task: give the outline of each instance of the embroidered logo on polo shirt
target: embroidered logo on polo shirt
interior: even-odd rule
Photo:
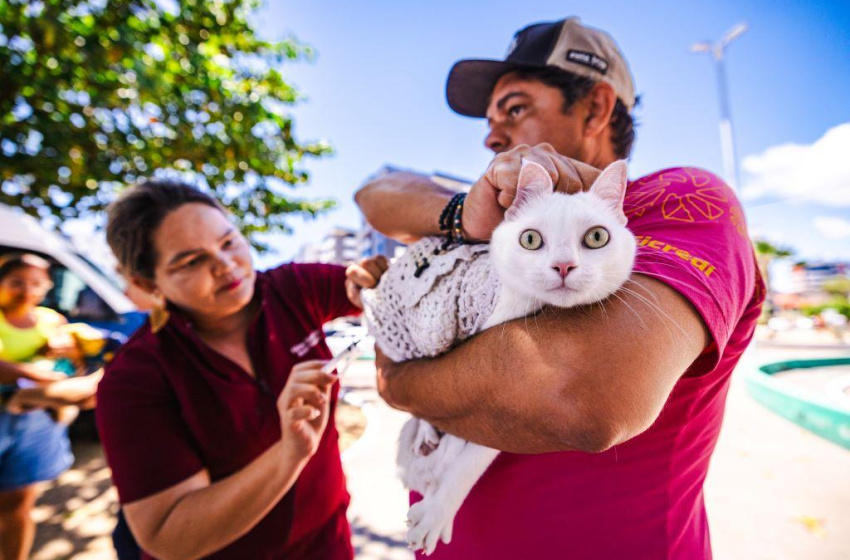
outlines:
[[[318,345],[322,337],[321,331],[315,330],[308,334],[304,340],[294,345],[290,349],[291,352],[300,358],[305,356],[313,348]]]
[[[604,59],[593,53],[575,50],[569,50],[566,56],[567,60],[593,69],[603,74],[606,74],[608,69],[608,62]]]

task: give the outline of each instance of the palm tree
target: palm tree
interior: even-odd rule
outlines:
[[[754,240],[754,246],[757,258],[757,262],[766,286],[767,291],[764,309],[766,314],[772,314],[773,306],[770,276],[769,272],[770,264],[774,259],[788,257],[793,255],[793,249],[785,247],[778,247],[765,240]]]

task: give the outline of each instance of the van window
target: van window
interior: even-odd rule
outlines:
[[[55,265],[51,270],[51,274],[54,284],[54,288],[48,295],[46,302],[65,316],[71,321],[94,321],[115,320],[115,314],[111,309],[95,291],[87,285],[74,273],[61,265]]]
[[[90,266],[97,274],[103,278],[119,291],[124,292],[126,289],[126,282],[122,276],[103,267],[95,263],[81,253],[75,253],[76,257],[82,260]]]

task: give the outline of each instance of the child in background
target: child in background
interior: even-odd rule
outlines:
[[[67,377],[64,373],[54,370],[56,362],[67,360],[76,364],[80,357],[76,342],[72,335],[62,330],[67,321],[61,314],[40,305],[52,286],[49,272],[50,264],[38,256],[22,253],[12,253],[0,258],[0,385],[0,402],[5,401],[17,387],[35,384],[44,385]],[[3,407],[0,411],[0,557],[11,559],[27,558],[33,542],[35,527],[30,515],[37,498],[36,483],[53,479],[69,467],[73,460],[67,435],[67,425],[56,423],[45,410],[36,410],[22,414],[12,414]]]

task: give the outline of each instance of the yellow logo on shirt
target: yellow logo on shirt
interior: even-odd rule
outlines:
[[[664,253],[670,253],[683,260],[687,261],[698,270],[702,272],[706,277],[710,277],[712,273],[717,269],[705,259],[696,256],[685,250],[676,247],[666,242],[643,235],[636,235],[635,237],[638,241],[638,247],[646,247]]]
[[[725,214],[725,209],[730,206],[726,188],[722,185],[712,186],[713,176],[698,168],[681,168],[680,170],[664,172],[638,180],[635,184],[641,186],[640,190],[627,193],[624,206],[627,217],[642,216],[648,208],[660,205],[661,215],[664,219],[683,222],[699,222],[716,220]],[[696,187],[694,191],[679,195],[666,189],[675,184],[689,185]]]

